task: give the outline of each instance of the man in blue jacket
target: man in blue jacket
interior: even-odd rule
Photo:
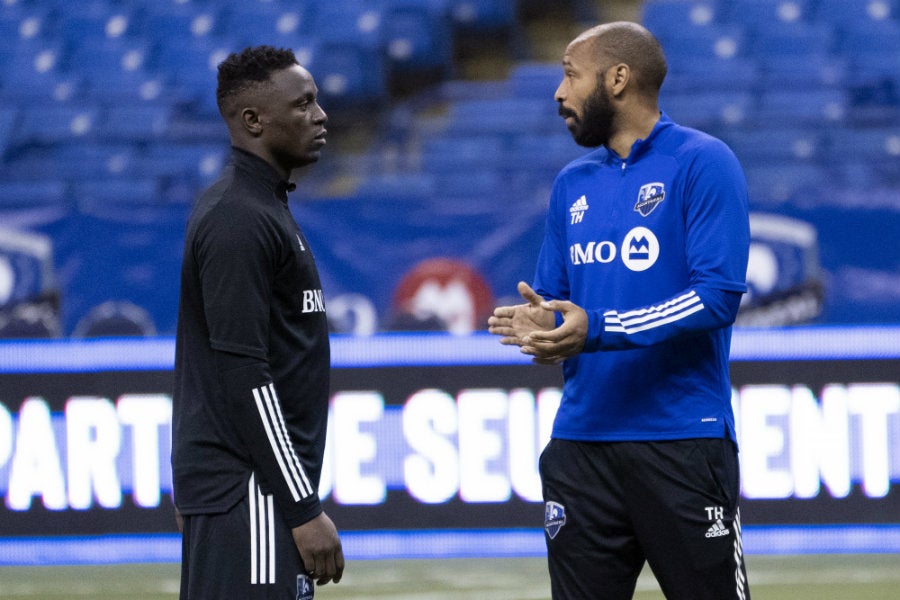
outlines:
[[[570,42],[563,61],[564,77],[555,94],[560,113],[577,143],[597,149],[566,166],[555,180],[533,286],[518,284],[525,304],[496,308],[488,329],[544,365],[562,363],[565,384],[551,439],[540,460],[551,585],[554,599],[618,600],[631,598],[644,561],[648,562],[668,600],[749,599],[740,535],[738,458],[728,365],[731,330],[745,286],[749,241],[748,202],[745,178],[737,159],[724,143],[704,133],[678,125],[659,109],[658,95],[667,70],[661,45],[649,31],[634,23],[617,22],[594,27]]]

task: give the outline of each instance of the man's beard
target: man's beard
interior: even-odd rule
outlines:
[[[581,119],[573,113],[560,107],[560,115],[566,117],[572,117],[574,121],[574,127],[570,129],[575,142],[581,146],[593,148],[608,144],[612,131],[612,123],[614,115],[614,110],[608,94],[602,85],[598,85],[594,92],[590,95],[584,105]]]

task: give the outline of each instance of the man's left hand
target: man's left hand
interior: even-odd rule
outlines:
[[[540,364],[557,364],[572,356],[576,355],[582,351],[586,340],[588,328],[588,318],[585,310],[570,301],[554,300],[541,303],[544,309],[562,313],[563,323],[557,328],[547,331],[532,331],[521,340],[521,351],[534,357],[533,362]]]

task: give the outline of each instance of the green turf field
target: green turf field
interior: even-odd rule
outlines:
[[[542,559],[458,559],[453,560],[389,561],[359,561],[349,563],[343,583],[322,587],[315,596],[321,600],[535,600],[550,598],[545,566]],[[900,600],[900,555],[875,555],[748,556],[748,567],[753,600]],[[0,598],[7,600],[60,600],[64,599],[129,600],[176,600],[178,584],[178,566],[169,564],[90,567],[0,567]],[[663,598],[652,576],[645,572],[639,582],[636,600],[659,600]]]

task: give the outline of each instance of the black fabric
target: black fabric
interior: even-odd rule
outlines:
[[[730,440],[709,438],[656,442],[627,442],[607,443],[552,440],[541,455],[540,466],[545,501],[558,504],[545,527],[553,600],[627,600],[633,597],[637,578],[647,561],[668,600],[750,600],[740,538],[738,463],[735,444]]]
[[[273,495],[286,522],[294,527],[321,513],[317,490],[324,447],[328,405],[330,360],[327,321],[314,257],[287,204],[288,183],[281,180],[275,170],[259,157],[234,149],[232,163],[197,202],[188,221],[182,271],[176,350],[172,461],[175,503],[184,515],[220,513],[229,509],[243,497],[251,472],[255,472],[261,485]],[[282,421],[291,445],[278,449],[260,413],[254,393],[270,385],[280,413],[272,422]],[[293,492],[283,462],[295,456],[301,466],[299,478],[309,479],[306,491]]]
[[[185,517],[182,541],[182,563],[180,600],[295,600],[303,595],[298,594],[298,586],[313,588],[315,583],[306,576],[299,552],[294,544],[290,530],[276,515],[274,533],[274,581],[260,582],[260,550],[257,543],[255,562],[251,546],[254,540],[250,528],[250,522],[254,518],[246,496],[227,512],[213,515],[194,515]],[[251,572],[256,571],[256,583],[252,583]]]

